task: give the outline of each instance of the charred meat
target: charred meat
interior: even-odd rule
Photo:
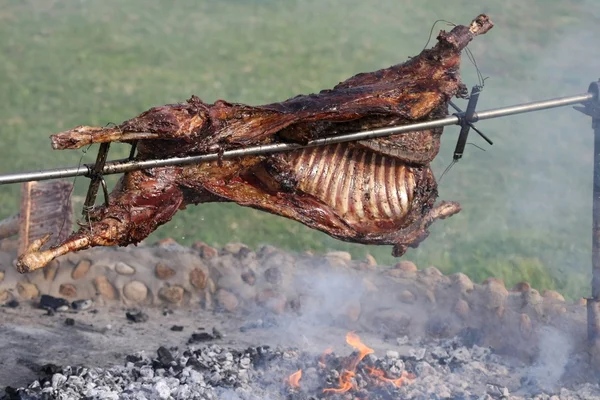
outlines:
[[[154,168],[125,174],[110,195],[108,206],[99,206],[90,212],[90,220],[61,244],[42,251],[46,238],[39,239],[18,259],[17,268],[23,273],[43,267],[57,256],[95,246],[123,246],[138,243],[188,205],[209,202],[233,202],[298,221],[341,240],[366,244],[393,245],[393,255],[400,256],[427,237],[429,224],[459,212],[460,206],[454,202],[442,202],[436,206],[437,184],[429,165],[438,152],[442,127],[376,139],[304,149],[274,155],[254,156],[195,165]],[[475,36],[486,33],[494,25],[486,15],[480,15],[468,26],[457,25],[449,32],[441,31],[434,46],[406,62],[373,72],[358,74],[330,89],[316,94],[298,96],[279,103],[255,106],[218,101],[211,105],[194,96],[184,103],[155,107],[113,128],[82,126],[51,136],[53,149],[75,149],[94,143],[121,142],[138,143],[136,159],[142,160],[210,153],[256,145],[288,141],[303,143],[310,140],[349,132],[430,120],[448,115],[448,101],[455,96],[464,97],[467,92],[459,73],[461,52]]]

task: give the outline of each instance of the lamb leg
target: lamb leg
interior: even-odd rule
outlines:
[[[137,140],[160,139],[172,139],[185,138],[192,140],[198,135],[208,118],[208,107],[198,97],[194,96],[183,104],[169,105],[154,107],[143,113],[114,127],[101,127],[81,126],[50,136],[53,149],[75,149],[96,143],[119,142],[131,142]]]
[[[180,189],[171,182],[168,178],[172,170],[168,168],[159,169],[159,174],[155,175],[147,171],[138,171],[127,174],[123,177],[109,198],[109,207],[103,206],[90,212],[90,221],[86,221],[77,232],[73,234],[63,242],[46,250],[41,250],[42,246],[49,240],[50,234],[33,242],[24,254],[17,259],[16,268],[21,273],[26,273],[42,268],[55,258],[71,252],[75,252],[98,246],[125,246],[138,243],[163,224],[169,221],[183,203],[183,195]]]
[[[43,245],[50,239],[51,234],[46,234],[45,236],[32,242],[26,251],[17,259],[16,268],[21,273],[27,273],[44,267],[54,259],[62,255],[72,252],[86,249],[90,247],[90,237],[83,235],[77,235],[77,237],[71,237],[61,245],[45,250],[40,250]]]

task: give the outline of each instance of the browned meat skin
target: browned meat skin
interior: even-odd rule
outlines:
[[[269,156],[259,156],[179,167],[168,167],[127,173],[110,195],[110,206],[98,208],[76,233],[59,246],[41,251],[44,240],[39,241],[17,260],[18,271],[26,272],[42,267],[55,257],[94,246],[124,246],[141,241],[186,205],[217,201],[232,202],[292,219],[342,240],[360,243],[394,245],[394,254],[399,257],[410,247],[416,247],[428,234],[427,228],[434,220],[446,218],[460,211],[458,203],[444,202],[434,206],[438,188],[428,163],[437,155],[442,128],[371,140],[302,150]],[[457,26],[450,32],[441,32],[436,46],[405,63],[370,73],[362,73],[318,94],[298,96],[283,102],[260,106],[250,106],[219,101],[208,105],[195,96],[185,103],[155,107],[115,128],[78,127],[51,137],[54,149],[78,148],[93,143],[139,140],[137,159],[150,159],[205,153],[285,140],[303,141],[347,132],[438,118],[447,114],[447,102],[454,96],[464,96],[465,88],[459,77],[460,52],[476,35],[486,33],[493,25],[487,16],[481,14],[469,27]]]

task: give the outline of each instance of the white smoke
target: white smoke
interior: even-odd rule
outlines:
[[[540,329],[539,355],[535,363],[529,370],[529,376],[536,379],[539,387],[544,388],[552,388],[557,387],[564,373],[573,349],[572,339],[564,333],[554,328],[548,327],[544,327]]]

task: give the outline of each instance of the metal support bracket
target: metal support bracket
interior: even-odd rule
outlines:
[[[109,194],[106,182],[103,175],[103,170],[106,164],[108,156],[108,152],[110,147],[110,143],[102,143],[100,146],[97,157],[96,162],[89,171],[87,175],[91,180],[83,207],[82,215],[87,219],[90,211],[94,208],[99,186],[102,185],[105,206],[109,207]],[[133,161],[136,153],[138,141],[132,142],[130,152],[127,161]]]
[[[475,131],[485,140],[491,145],[494,143],[484,134],[474,126],[474,122],[477,120],[475,111],[480,94],[482,90],[482,86],[477,85],[472,88],[467,107],[466,112],[463,111],[451,101],[448,103],[458,112],[452,115],[459,117],[459,124],[461,128],[454,153],[453,158],[455,162],[462,158],[466,146],[469,133],[471,128]]]
[[[595,130],[600,122],[600,80],[590,84],[588,88],[588,93],[592,94],[593,98],[589,101],[585,102],[583,106],[573,106],[574,109],[588,116],[592,117],[592,128]]]
[[[95,203],[99,186],[102,185],[105,203],[108,207],[109,201],[107,186],[102,173],[107,160],[108,152],[110,147],[110,143],[102,143],[97,154],[96,162],[88,175],[91,180],[83,207],[82,215],[87,219],[91,210],[93,210]]]

